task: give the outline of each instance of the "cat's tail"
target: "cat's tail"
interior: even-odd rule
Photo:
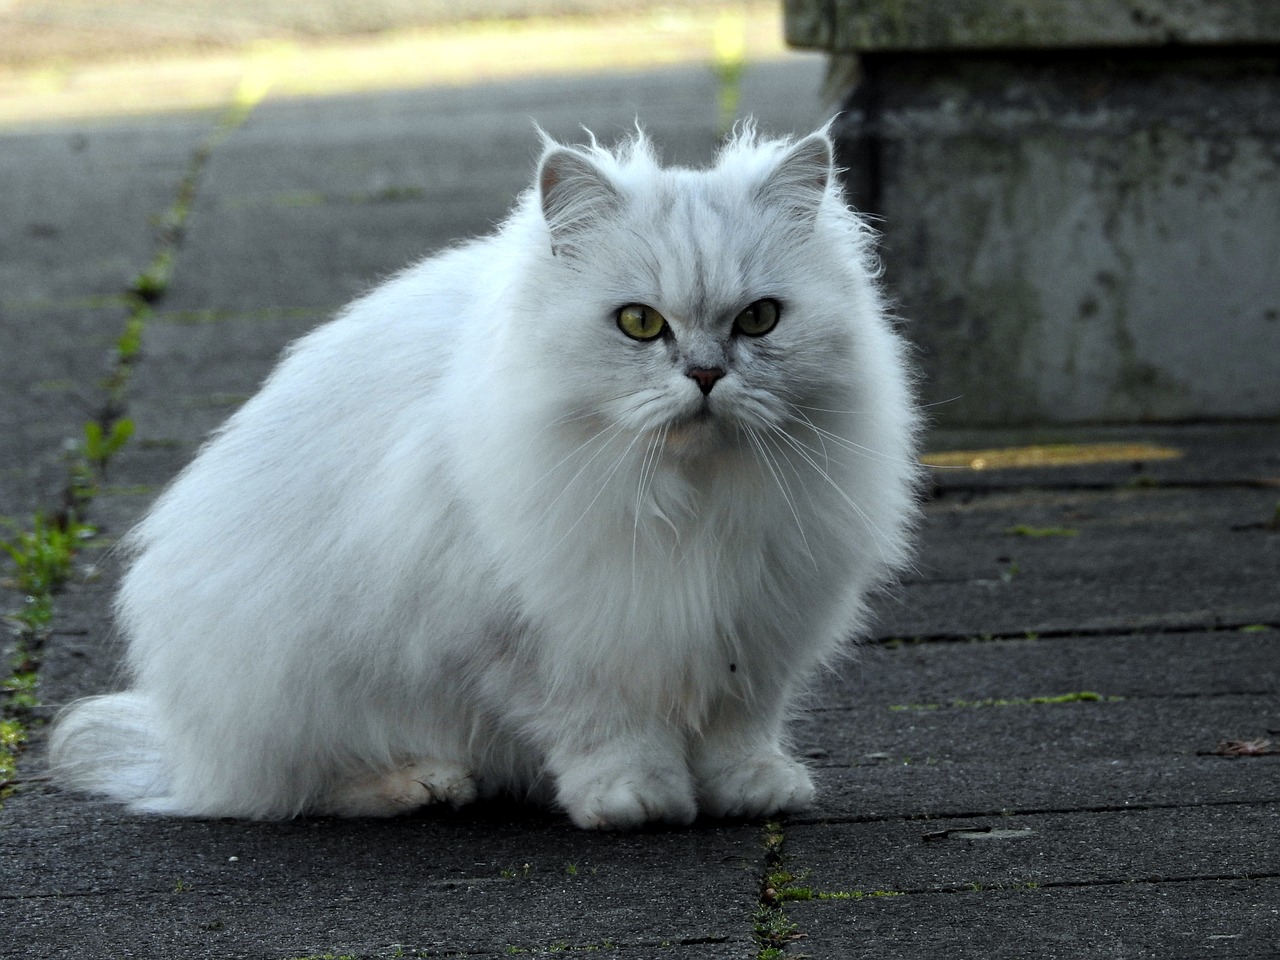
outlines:
[[[172,812],[173,803],[157,730],[157,718],[153,703],[142,692],[125,692],[87,698],[74,703],[58,717],[51,732],[49,752],[49,769],[54,781],[69,789],[105,796],[123,803],[140,812]]]

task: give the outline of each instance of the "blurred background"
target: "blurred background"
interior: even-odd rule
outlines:
[[[832,116],[851,200],[881,229],[887,284],[919,352],[934,421],[951,427],[1277,419],[1280,413],[1280,5],[1272,0],[970,0],[947,5],[920,0],[675,0],[666,4],[634,0],[301,0],[264,4],[242,0],[0,0],[0,132],[118,118],[267,106],[244,131],[242,151],[269,117],[289,116],[310,130],[304,144],[283,134],[274,172],[292,164],[295,197],[316,200],[343,177],[302,161],[299,149],[365,136],[364,153],[383,157],[384,169],[358,191],[398,190],[434,207],[440,229],[484,228],[509,203],[526,171],[529,119],[570,138],[584,124],[609,139],[642,118],[677,162],[703,163],[735,120],[753,114],[770,133],[805,132]],[[350,124],[350,114],[308,112],[305,103],[377,93],[402,94],[395,111],[401,139],[412,131],[453,171],[410,169],[379,131]],[[391,109],[389,99],[356,106],[368,117]],[[461,99],[446,108],[430,99],[448,89]],[[470,197],[467,216],[448,213]]]
[[[645,0],[354,0],[281,0],[269,3],[243,0],[9,0],[0,4],[0,58],[7,64],[32,64],[67,58],[131,57],[181,51],[228,51],[259,41],[314,41],[327,38],[365,36],[400,30],[452,24],[554,17],[601,17],[663,8],[687,10],[724,7],[718,0],[683,0],[663,4]]]

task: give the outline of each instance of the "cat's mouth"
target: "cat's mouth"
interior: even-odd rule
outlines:
[[[694,408],[684,412],[671,420],[665,428],[665,444],[671,451],[681,454],[700,454],[724,445],[726,436],[724,419],[713,410],[706,398]]]

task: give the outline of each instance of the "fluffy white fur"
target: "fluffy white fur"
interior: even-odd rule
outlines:
[[[118,599],[132,688],[72,705],[53,732],[52,767],[65,783],[159,813],[274,818],[300,814],[389,815],[427,803],[509,793],[559,805],[582,828],[627,828],[652,820],[687,823],[697,815],[758,816],[805,807],[814,795],[810,775],[784,748],[786,711],[809,675],[861,625],[867,593],[903,562],[914,511],[914,410],[900,342],[882,311],[868,230],[841,200],[825,130],[796,142],[762,140],[744,126],[706,171],[661,167],[643,134],[613,150],[546,143],[535,183],[497,234],[446,251],[402,273],[293,346],[261,390],[208,443],[129,538],[132,561]],[[669,335],[643,343],[621,333],[616,311],[628,303],[651,305],[668,319]],[[758,338],[734,332],[734,316],[763,297],[782,304],[777,328]],[[689,368],[725,371],[705,396]]]

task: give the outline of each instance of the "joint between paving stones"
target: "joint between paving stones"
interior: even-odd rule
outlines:
[[[782,960],[787,954],[787,945],[804,937],[798,927],[786,914],[787,892],[795,879],[788,866],[784,849],[785,835],[781,821],[770,820],[765,824],[763,842],[765,856],[759,898],[753,919],[753,937],[757,946],[756,960]]]
[[[1187,634],[1197,633],[1244,632],[1260,632],[1264,630],[1280,630],[1280,622],[1237,619],[1233,620],[1219,620],[1213,623],[1165,622],[1089,627],[1028,629],[1015,631],[997,631],[974,634],[943,632],[910,636],[885,636],[868,638],[865,642],[869,645],[894,648],[900,646],[939,643],[985,643],[999,641],[1021,641],[1032,642],[1040,640]]]
[[[1265,807],[1280,800],[1280,796],[1260,799],[1192,800],[1182,803],[1106,804],[1061,807],[1007,808],[983,810],[935,811],[925,814],[879,814],[851,815],[819,818],[799,816],[789,818],[788,825],[802,827],[883,823],[927,823],[946,820],[979,820],[1002,819],[1010,817],[1061,816],[1107,813],[1135,813],[1184,809],[1246,807]]]

